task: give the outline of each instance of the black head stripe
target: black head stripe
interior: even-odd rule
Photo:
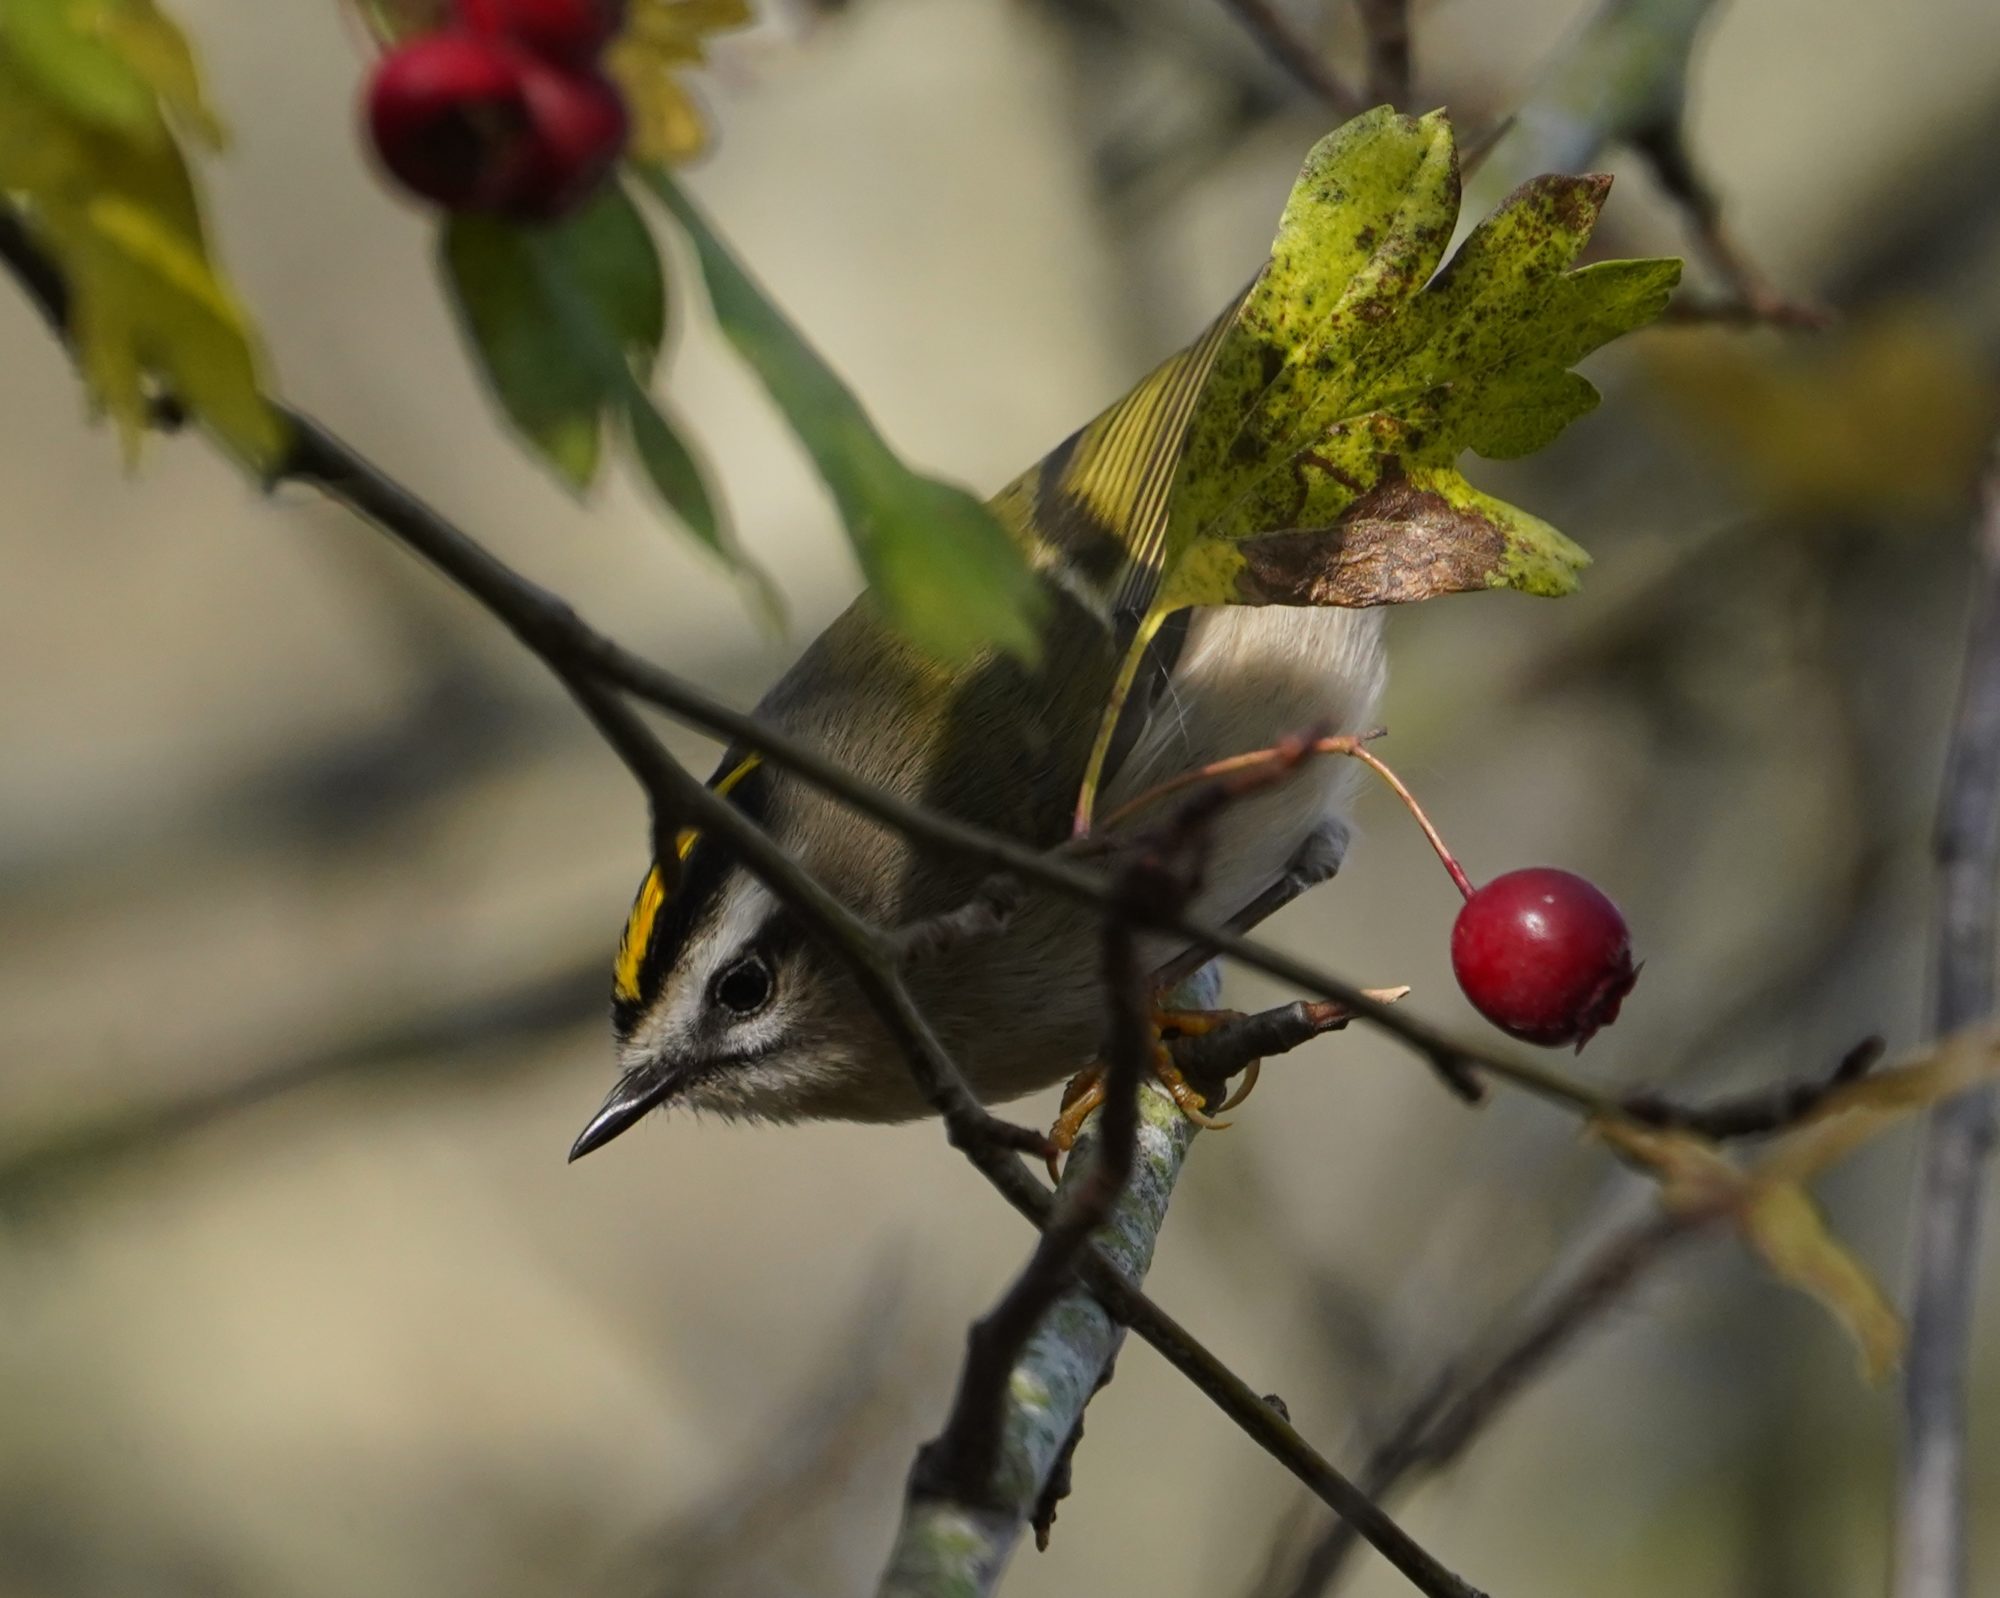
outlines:
[[[685,840],[686,852],[679,861],[665,863],[659,870],[669,889],[645,936],[644,953],[638,965],[636,994],[614,993],[613,1024],[620,1038],[628,1035],[646,1009],[658,998],[666,977],[689,939],[712,915],[737,865],[726,847],[703,833]],[[710,781],[710,788],[724,789],[726,801],[761,826],[768,818],[772,784],[771,770],[760,762],[728,781],[746,762],[742,751],[730,751]]]

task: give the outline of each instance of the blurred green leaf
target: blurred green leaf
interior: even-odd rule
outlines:
[[[895,455],[852,394],[755,284],[667,173],[649,168],[647,179],[695,244],[717,322],[761,380],[807,450],[835,500],[875,597],[891,624],[930,654],[945,661],[966,660],[990,645],[1032,659],[1039,648],[1034,623],[1041,597],[1024,555],[982,503],[963,490],[912,471]]]
[[[728,545],[724,525],[693,452],[658,406],[633,382],[623,411],[634,451],[650,482],[669,507],[705,542],[721,550]]]
[[[626,408],[621,373],[650,373],[665,337],[665,283],[660,261],[649,231],[622,189],[612,186],[588,208],[556,227],[526,229],[490,216],[460,214],[447,219],[441,238],[442,266],[465,331],[495,397],[517,430],[573,489],[593,482],[601,462],[603,423],[608,408]],[[591,324],[585,338],[574,336],[579,316]]]

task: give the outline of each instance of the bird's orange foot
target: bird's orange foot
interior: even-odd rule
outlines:
[[[1187,1080],[1174,1062],[1165,1040],[1170,1037],[1197,1037],[1240,1018],[1241,1012],[1226,1010],[1180,1010],[1156,1009],[1152,1017],[1155,1031],[1153,1071],[1156,1080],[1185,1117],[1206,1130],[1224,1130],[1231,1124],[1208,1114],[1205,1096]],[[1095,1062],[1071,1079],[1064,1091],[1060,1112],[1049,1133],[1048,1169],[1052,1182],[1058,1178],[1061,1159],[1074,1144],[1087,1118],[1105,1103],[1104,1068]],[[1218,1115],[1242,1103],[1256,1083],[1260,1062],[1247,1063],[1241,1085],[1224,1103]]]

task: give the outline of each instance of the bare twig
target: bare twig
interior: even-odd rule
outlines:
[[[1738,328],[1767,327],[1800,331],[1819,331],[1831,325],[1836,318],[1827,307],[1786,299],[1772,291],[1759,292],[1753,299],[1740,292],[1721,295],[1706,295],[1694,290],[1675,293],[1662,314],[1660,324],[1687,327],[1704,326]]]
[[[1878,1035],[1863,1039],[1823,1078],[1787,1082],[1699,1105],[1681,1105],[1654,1093],[1634,1093],[1621,1100],[1620,1110],[1628,1118],[1648,1126],[1686,1131],[1717,1141],[1762,1137],[1782,1131],[1808,1116],[1834,1090],[1862,1078],[1882,1057],[1885,1044]]]
[[[1339,118],[1350,118],[1365,108],[1363,100],[1329,66],[1317,48],[1299,36],[1290,20],[1283,15],[1275,0],[1223,0],[1267,56],[1305,90],[1326,104]]]
[[[1550,1287],[1530,1293],[1528,1314],[1510,1329],[1482,1336],[1471,1350],[1447,1360],[1370,1454],[1360,1478],[1364,1491],[1377,1500],[1454,1462],[1523,1389],[1546,1374],[1580,1336],[1672,1254],[1674,1246],[1716,1218],[1670,1211],[1625,1228]],[[1720,1139],[1772,1135],[1808,1120],[1833,1090],[1863,1078],[1882,1056],[1881,1040],[1870,1037],[1848,1051],[1825,1077],[1700,1106],[1678,1106],[1653,1096],[1635,1095],[1620,1108],[1634,1120]],[[1282,1584],[1259,1589],[1290,1598],[1310,1598],[1326,1590],[1356,1546],[1347,1526],[1331,1522],[1314,1538]]]
[[[1684,107],[1678,100],[1655,120],[1629,132],[1628,141],[1645,158],[1662,188],[1683,211],[1696,252],[1727,290],[1721,298],[1686,297],[1669,308],[1669,319],[1683,323],[1706,322],[1815,330],[1828,326],[1833,316],[1827,308],[1786,296],[1765,277],[1723,222],[1719,198],[1695,163],[1686,143],[1683,125]]]
[[[1941,1105],[1929,1113],[1915,1226],[1910,1338],[1902,1378],[1903,1430],[1893,1590],[1897,1598],[1961,1598],[1968,1590],[1966,1447],[1966,1366],[1975,1293],[1980,1216],[1996,1132],[1996,1093],[1989,1085]],[[2000,867],[2000,594],[2000,454],[1983,481],[1981,518],[1976,533],[1977,585],[1958,708],[1949,746],[1936,837],[1939,888],[1934,1023],[1940,1037],[1986,1017],[1993,1009],[1997,871]]]
[[[1060,1295],[1016,1359],[1003,1369],[1008,1401],[1000,1414],[995,1463],[976,1499],[927,1491],[921,1474],[914,1478],[880,1592],[898,1598],[932,1598],[941,1593],[973,1594],[991,1592],[1038,1504],[1041,1484],[1049,1477],[1119,1341],[1118,1315],[1108,1312],[1104,1292],[1071,1287]],[[1157,1088],[1143,1084],[1136,1097],[1139,1129],[1134,1174],[1096,1238],[1093,1255],[1129,1292],[1143,1277],[1181,1164],[1197,1129]],[[1101,1115],[1087,1125],[1065,1177],[1065,1185],[1088,1183],[1101,1155]]]

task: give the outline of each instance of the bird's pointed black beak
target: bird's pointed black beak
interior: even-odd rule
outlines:
[[[572,1163],[614,1139],[672,1096],[681,1079],[678,1073],[644,1065],[628,1070],[619,1080],[596,1113],[578,1136],[569,1151],[568,1160]]]

